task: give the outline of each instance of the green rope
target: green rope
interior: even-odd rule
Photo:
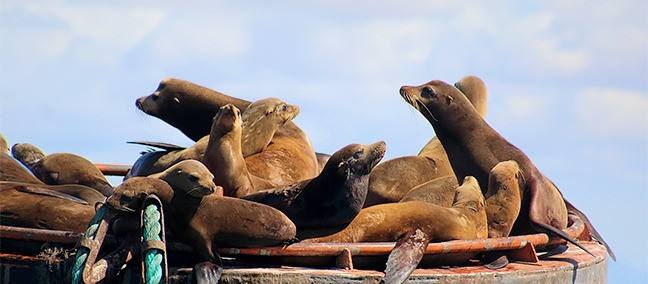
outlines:
[[[85,247],[80,247],[77,251],[74,264],[72,270],[72,279],[71,283],[75,284],[82,283],[82,276],[83,268],[87,259],[90,250]],[[108,207],[102,206],[97,211],[93,218],[91,220],[87,229],[85,233],[85,237],[89,239],[94,240],[96,234],[100,223]]]
[[[160,220],[161,216],[159,207],[155,204],[149,204],[144,211],[144,226],[143,233],[144,241],[153,240],[161,240],[161,225]],[[156,249],[148,249],[145,254],[145,280],[147,284],[152,283],[160,283],[162,276],[162,269],[161,264],[163,260],[163,253]]]

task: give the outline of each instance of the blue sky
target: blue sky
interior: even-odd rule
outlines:
[[[609,283],[640,282],[648,278],[647,246],[648,222],[648,9],[646,1],[528,1],[523,4],[512,1],[408,1],[400,3],[368,1],[263,1],[243,3],[215,1],[186,2],[160,1],[63,2],[59,1],[1,1],[0,10],[0,132],[12,143],[31,142],[49,153],[68,152],[79,154],[97,163],[132,163],[143,148],[125,143],[134,140],[162,141],[188,146],[191,142],[177,130],[136,110],[134,99],[151,93],[164,76],[185,79],[237,97],[253,100],[274,96],[302,107],[295,121],[306,131],[317,151],[331,153],[348,144],[387,141],[386,159],[416,154],[434,133],[428,122],[401,99],[397,91],[401,85],[418,85],[436,78],[452,84],[465,75],[477,75],[486,82],[489,92],[488,122],[508,140],[523,150],[578,208],[585,212],[616,252],[618,261],[608,263]]]

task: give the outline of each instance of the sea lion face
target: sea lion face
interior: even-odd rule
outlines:
[[[483,211],[485,206],[485,201],[483,196],[477,179],[471,176],[466,176],[462,184],[457,189],[453,203],[453,207],[457,206],[461,206],[466,208],[474,212]]]
[[[284,124],[291,120],[299,114],[300,110],[298,106],[288,104],[280,99],[272,98],[267,98],[265,99],[258,100],[249,105],[243,114],[243,119],[246,125],[252,125],[264,118],[268,117],[276,121],[278,125]]]
[[[45,155],[39,148],[31,144],[27,143],[17,143],[12,146],[12,156],[18,160],[26,166],[30,167],[43,159]]]
[[[219,135],[224,135],[235,130],[241,131],[242,124],[241,111],[235,106],[231,104],[228,104],[220,108],[218,112],[213,119],[212,129],[212,133]]]
[[[180,102],[184,95],[181,89],[172,88],[176,84],[171,84],[174,79],[168,78],[164,78],[160,83],[155,92],[150,95],[138,98],[136,101],[136,107],[142,111],[148,114],[156,117],[163,113],[176,113],[180,108]]]
[[[201,162],[194,160],[185,160],[178,163],[161,173],[153,176],[166,181],[175,191],[180,190],[191,196],[200,197],[211,194],[215,192],[216,186],[213,181],[214,176],[209,171]]]
[[[149,194],[157,193],[157,190],[154,185],[155,180],[147,177],[133,177],[123,182],[123,183],[116,187],[113,193],[106,201],[107,206],[118,211],[127,212],[134,212],[140,209],[144,201]],[[164,182],[158,181],[163,184],[159,186],[164,186]]]
[[[436,117],[451,118],[460,118],[463,114],[459,106],[467,104],[473,108],[469,101],[459,89],[444,82],[438,80],[434,80],[419,86],[401,86],[400,93],[403,98],[423,115],[433,125],[440,122]],[[440,115],[435,116],[436,113]]]
[[[369,174],[374,166],[381,160],[385,153],[386,149],[386,144],[382,140],[373,144],[364,145],[356,144],[351,144],[341,149],[332,155],[327,164],[336,164],[337,168],[337,172],[339,176],[348,176],[352,175],[356,176]]]

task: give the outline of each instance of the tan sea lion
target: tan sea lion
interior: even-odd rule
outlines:
[[[241,197],[255,192],[259,190],[277,186],[269,181],[251,174],[248,170],[247,164],[242,154],[241,144],[242,134],[242,119],[240,110],[230,103],[221,108],[214,118],[211,132],[209,136],[209,141],[204,155],[202,161],[214,176],[214,183],[223,188],[224,196]]]
[[[269,206],[235,198],[219,196],[212,194],[217,186],[213,183],[211,174],[203,164],[194,160],[184,160],[154,177],[134,177],[125,181],[115,189],[114,193],[107,201],[107,205],[116,210],[130,212],[139,209],[148,194],[155,194],[161,201],[165,211],[165,222],[177,238],[193,246],[199,261],[218,262],[218,256],[215,252],[215,246],[244,247],[258,247],[275,245],[293,240],[296,232],[295,226],[283,213]]]
[[[371,175],[368,195],[364,206],[366,207],[377,204],[391,202],[397,202],[403,198],[408,191],[417,186],[433,179],[449,175],[454,175],[446,153],[438,138],[435,136],[426,144],[417,156],[404,156],[388,160],[376,166]],[[479,78],[475,76],[465,76],[458,81],[455,85],[469,100],[483,118],[485,117],[487,105],[487,91],[484,82]],[[452,200],[452,194],[447,198]]]
[[[112,194],[113,188],[100,170],[90,161],[78,155],[70,153],[57,153],[46,155],[36,146],[26,143],[19,143],[12,146],[12,155],[30,169],[35,176],[46,184],[54,185],[73,184],[79,184],[94,188],[105,196]]]
[[[366,195],[369,176],[372,169],[384,155],[386,146],[383,141],[365,145],[355,144],[347,145],[333,154],[322,171],[317,177],[286,186],[263,191],[241,198],[254,201],[272,206],[282,211],[294,222],[298,229],[325,228],[343,226],[351,222],[361,209]]]
[[[94,214],[94,203],[90,204],[86,201],[77,197],[58,191],[49,188],[20,165],[18,161],[6,154],[0,152],[0,224],[4,225],[42,229],[49,229],[71,231],[79,233],[84,232],[88,223]],[[87,188],[93,191],[95,189]]]
[[[486,212],[488,220],[488,230],[490,238],[503,237],[509,236],[514,223],[517,219],[521,206],[521,192],[520,188],[525,184],[523,173],[515,160],[509,160],[498,163],[494,166],[489,173],[489,186],[487,191],[484,196],[486,200]]]
[[[445,207],[451,207],[453,203],[455,192],[459,185],[454,175],[447,175],[449,176],[440,177],[416,186],[406,193],[406,195],[398,202],[419,201],[428,202]]]
[[[490,170],[501,161],[513,160],[517,162],[524,176],[524,182],[521,195],[522,199],[520,212],[511,232],[512,235],[536,233],[540,232],[547,233],[552,236],[558,236],[588,251],[561,230],[567,227],[567,214],[568,210],[565,200],[556,186],[540,172],[525,154],[507,141],[486,123],[464,95],[458,89],[439,80],[435,80],[419,86],[402,86],[399,93],[406,101],[420,112],[432,125],[438,138],[442,143],[457,178],[461,179],[467,176],[473,176],[478,179],[483,190],[488,189],[488,177]],[[613,254],[609,248],[587,219],[582,218],[594,236],[605,245],[613,258]],[[575,211],[571,204],[568,211]]]
[[[452,240],[487,238],[487,223],[485,209],[485,202],[478,183],[474,177],[466,177],[455,193],[453,205],[449,208],[426,202],[414,201],[395,203],[380,204],[362,209],[358,215],[348,226],[338,233],[324,237],[304,240],[303,242],[371,242],[396,241],[396,245],[388,258],[385,274],[385,283],[403,283],[419,263],[429,242],[439,242]]]
[[[94,205],[105,200],[105,197],[99,192],[93,188],[77,184],[55,185],[49,185],[45,184],[20,164],[17,160],[6,154],[0,154],[0,190],[11,189],[27,193],[51,196],[87,205]],[[28,207],[33,205],[25,203]]]
[[[175,127],[195,141],[209,134],[211,130],[212,119],[221,107],[229,103],[243,111],[250,105],[249,101],[234,98],[187,81],[169,78],[162,80],[156,91],[151,95],[137,99],[136,106],[141,110],[166,122]],[[278,128],[270,143],[263,152],[246,157],[246,162],[251,173],[278,185],[283,185],[313,177],[318,174],[318,165],[312,146],[305,133],[291,121]]]

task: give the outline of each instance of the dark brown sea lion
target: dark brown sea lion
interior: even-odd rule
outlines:
[[[9,155],[0,152],[0,224],[4,225],[43,229],[66,230],[80,233],[85,231],[87,225],[94,214],[94,203],[90,203],[79,198],[50,188],[37,179]],[[91,187],[86,189],[94,191]],[[96,190],[95,194],[100,195]]]
[[[472,176],[476,177],[484,191],[488,188],[488,176],[491,169],[500,162],[510,160],[517,161],[524,176],[521,195],[522,200],[520,212],[511,232],[512,235],[536,233],[541,232],[562,238],[586,250],[561,230],[567,227],[567,215],[568,209],[562,195],[556,186],[540,172],[525,154],[506,140],[487,124],[463,94],[456,88],[441,81],[435,80],[419,86],[402,86],[399,93],[406,101],[420,112],[432,125],[438,138],[442,142],[457,179],[462,179],[466,176]],[[607,246],[590,223],[586,219],[582,219],[597,239]]]
[[[269,188],[276,186],[267,180],[257,177],[248,171],[247,163],[243,157],[241,148],[242,130],[242,119],[240,110],[230,103],[221,108],[214,118],[211,132],[209,136],[209,141],[204,155],[202,161],[214,176],[214,180],[215,184],[222,187],[224,196],[241,197],[255,192],[258,190]]]
[[[324,237],[304,240],[303,242],[368,242],[397,241],[396,245],[389,256],[385,273],[385,283],[402,283],[416,267],[420,261],[429,242],[438,242],[462,239],[478,239],[487,237],[487,223],[485,209],[485,202],[478,183],[474,177],[466,177],[460,187],[456,189],[453,206],[449,208],[426,202],[415,201],[381,204],[362,209],[349,225],[338,233]]]
[[[251,102],[225,95],[207,88],[182,80],[167,78],[161,81],[157,90],[151,95],[137,99],[136,105],[139,109],[168,123],[176,128],[195,141],[209,134],[211,130],[212,119],[221,107],[227,104],[233,104],[243,112]],[[291,121],[278,128],[269,145],[260,153],[245,158],[251,173],[278,185],[283,185],[313,177],[318,174],[318,165],[312,146],[305,133]]]
[[[384,155],[386,146],[383,140],[375,143],[366,145],[352,144],[344,147],[333,154],[322,171],[317,177],[290,185],[259,192],[241,198],[269,205],[282,211],[292,220],[299,229],[336,227],[348,224],[358,213],[361,209],[366,195],[369,176],[372,169]]]
[[[295,226],[283,213],[269,206],[235,198],[219,196],[212,194],[217,186],[213,183],[211,174],[200,162],[193,160],[184,160],[154,177],[134,177],[125,181],[115,189],[114,193],[107,201],[107,205],[119,211],[138,211],[148,194],[155,194],[162,202],[165,212],[165,222],[177,238],[193,246],[199,261],[219,262],[214,246],[247,247],[256,247],[276,245],[293,239],[296,232]]]
[[[19,143],[12,146],[12,155],[30,169],[35,176],[46,184],[54,185],[73,184],[79,184],[94,188],[105,196],[112,194],[113,188],[100,170],[90,161],[78,155],[70,153],[57,153],[46,155],[36,146],[26,143]]]
[[[437,178],[454,174],[444,149],[437,137],[433,137],[423,148],[417,156],[404,156],[385,161],[377,166],[374,170],[371,175],[367,199],[364,206],[366,207],[377,204],[391,202],[397,202],[402,199],[409,190],[419,185]],[[487,104],[487,92],[485,84],[480,78],[473,76],[465,76],[458,81],[455,85],[469,100],[483,118],[485,117]],[[452,193],[447,199],[452,200]]]

